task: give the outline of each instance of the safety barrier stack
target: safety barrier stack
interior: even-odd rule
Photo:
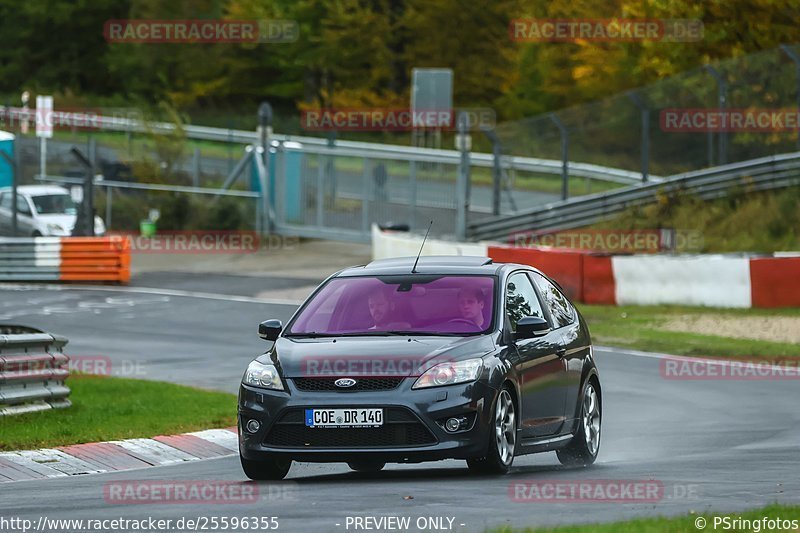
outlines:
[[[12,326],[0,325],[0,416],[26,413],[51,409],[69,407],[71,403],[68,398],[70,391],[65,382],[69,374],[69,358],[63,354],[63,348],[68,342],[66,338],[22,326]]]
[[[130,242],[126,238],[118,236],[106,237],[47,237],[25,238],[0,238],[0,281],[42,281],[65,282],[112,282],[124,284],[130,280]]]

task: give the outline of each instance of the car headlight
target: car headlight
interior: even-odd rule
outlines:
[[[455,362],[448,362],[437,364],[422,374],[413,385],[412,389],[443,386],[473,381],[477,379],[483,367],[483,360],[478,358]]]
[[[64,232],[64,231],[63,227],[59,224],[53,223],[49,223],[48,225],[47,223],[47,228],[48,232],[53,233],[59,233]]]
[[[273,364],[263,364],[257,361],[252,361],[249,365],[243,377],[243,383],[251,386],[276,390],[285,390],[281,379],[277,369]]]

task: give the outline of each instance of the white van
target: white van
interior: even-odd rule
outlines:
[[[47,185],[26,185],[17,187],[17,236],[70,236],[76,223],[77,215],[77,206],[72,199],[68,190],[59,186]],[[0,235],[12,235],[12,191],[10,187],[0,188]],[[106,230],[104,223],[100,217],[95,216],[94,224],[95,228],[95,235],[103,235]]]

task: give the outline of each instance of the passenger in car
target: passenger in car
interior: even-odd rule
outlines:
[[[483,311],[484,309],[484,298],[483,293],[478,287],[466,287],[461,289],[458,294],[458,303],[459,309],[463,318],[472,322],[481,329],[486,328]]]

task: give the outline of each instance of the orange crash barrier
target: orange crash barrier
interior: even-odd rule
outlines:
[[[101,281],[127,283],[130,279],[130,243],[127,238],[119,236],[110,236],[106,237],[65,237],[60,239],[60,281]]]

